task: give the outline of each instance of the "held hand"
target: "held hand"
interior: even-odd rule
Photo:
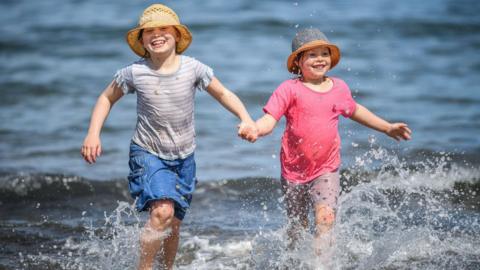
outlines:
[[[402,140],[410,140],[412,131],[408,128],[407,124],[403,123],[395,123],[391,124],[387,131],[385,133],[389,136],[398,141]]]
[[[256,141],[258,138],[258,131],[256,127],[256,124],[252,121],[248,122],[243,122],[238,125],[238,136],[245,140],[246,140],[252,143]]]
[[[97,158],[101,155],[102,150],[101,149],[101,142],[99,137],[97,136],[93,136],[87,135],[82,146],[81,150],[81,154],[87,163],[91,164],[95,163]]]

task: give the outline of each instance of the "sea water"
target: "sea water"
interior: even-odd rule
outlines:
[[[360,4],[355,1],[244,1],[167,1],[193,33],[193,43],[185,53],[212,67],[217,77],[241,98],[254,118],[262,116],[262,107],[272,92],[282,81],[292,77],[285,68],[293,35],[300,27],[319,27],[342,51],[342,60],[330,75],[340,77],[349,84],[356,101],[388,120],[407,122],[413,131],[412,141],[399,143],[342,117],[340,124],[342,140],[341,194],[331,250],[317,257],[312,249],[313,227],[304,233],[298,250],[287,250],[284,203],[279,186],[279,150],[284,121],[280,122],[272,135],[252,144],[239,140],[235,133],[238,121],[205,92],[198,92],[196,97],[197,175],[200,181],[191,208],[182,225],[180,246],[176,261],[177,269],[480,269],[479,236],[480,94],[479,90],[480,6],[474,1],[372,1]],[[124,34],[135,25],[141,11],[152,2],[114,1],[20,1],[0,2],[0,242],[0,269],[134,269],[138,259],[138,234],[148,216],[135,212],[127,189],[128,147],[135,125],[135,95],[125,96],[115,105],[102,131],[103,154],[93,166],[85,163],[79,154],[94,103],[117,69],[137,60],[124,41]]]

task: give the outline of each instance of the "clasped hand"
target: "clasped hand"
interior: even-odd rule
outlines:
[[[245,140],[246,140],[252,143],[256,141],[258,138],[258,131],[255,122],[251,121],[252,122],[241,122],[238,126],[238,136]]]

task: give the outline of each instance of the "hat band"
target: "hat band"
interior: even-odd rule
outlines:
[[[307,42],[303,44],[294,50],[293,49],[292,53],[299,52],[306,49],[306,48],[310,48],[313,46],[324,46],[322,45],[329,46],[334,46],[334,45],[328,42],[321,40],[315,40],[313,41]]]

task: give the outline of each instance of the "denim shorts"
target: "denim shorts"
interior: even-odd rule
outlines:
[[[131,196],[136,200],[136,207],[138,211],[145,211],[150,209],[149,203],[154,201],[163,199],[167,199],[174,202],[175,217],[182,221],[190,205],[197,180],[195,176],[196,167],[193,153],[184,159],[168,160],[162,159],[157,156],[152,154],[136,144],[132,142],[130,148],[129,162],[130,172],[128,177]]]

